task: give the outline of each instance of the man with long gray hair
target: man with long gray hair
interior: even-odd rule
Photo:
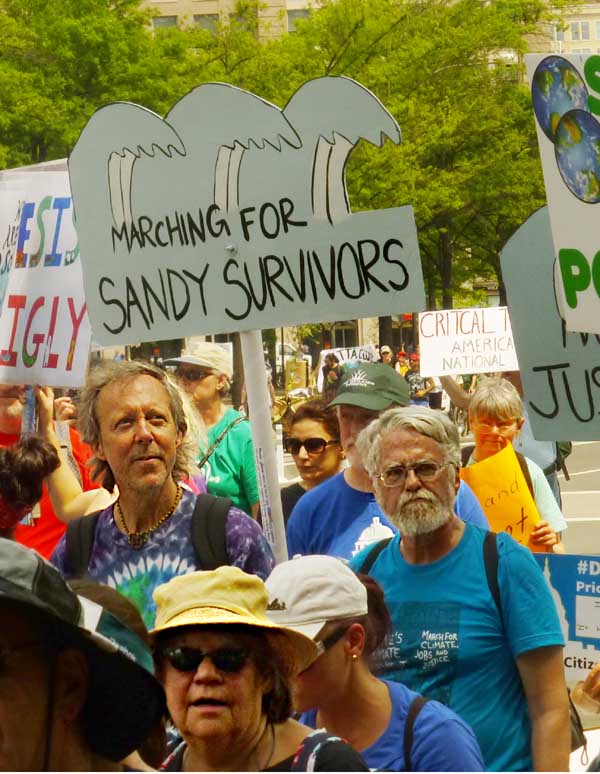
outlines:
[[[569,758],[569,711],[562,657],[563,638],[555,606],[545,579],[531,553],[505,533],[496,535],[464,522],[453,513],[453,504],[459,484],[460,450],[457,428],[445,415],[427,408],[409,407],[388,410],[359,434],[356,446],[372,479],[375,495],[380,507],[402,534],[364,550],[351,561],[352,568],[369,572],[382,586],[393,621],[393,633],[380,655],[383,674],[450,707],[474,729],[488,770],[568,770]]]
[[[149,627],[154,623],[155,605],[152,596],[153,589],[175,576],[198,570],[214,569],[211,565],[230,564],[266,579],[274,564],[272,552],[257,523],[225,499],[195,494],[181,484],[188,474],[195,450],[188,437],[188,424],[179,390],[162,370],[151,364],[138,361],[109,362],[92,369],[82,393],[79,404],[79,423],[84,439],[94,450],[93,473],[109,491],[118,486],[118,500],[94,516],[89,515],[70,523],[67,532],[53,554],[52,561],[67,578],[85,574],[120,591],[135,603]]]

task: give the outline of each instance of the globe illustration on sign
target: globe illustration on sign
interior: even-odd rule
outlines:
[[[563,115],[558,124],[555,137],[555,153],[557,165],[564,182],[570,191],[579,199],[588,203],[600,202],[600,124],[593,115],[583,110],[572,110]]]
[[[550,140],[554,142],[557,126],[562,116],[566,113],[576,109],[587,110],[588,100],[588,91],[584,81],[578,71],[570,62],[559,56],[551,56],[542,60],[536,69],[532,81],[532,97],[535,114],[539,124],[543,131]]]

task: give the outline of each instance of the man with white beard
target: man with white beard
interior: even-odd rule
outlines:
[[[488,770],[568,771],[570,743],[569,712],[562,657],[562,632],[550,590],[532,554],[505,533],[496,535],[459,519],[452,510],[459,484],[460,448],[457,427],[441,412],[413,406],[387,410],[361,432],[357,440],[357,449],[372,480],[378,505],[402,534],[367,548],[351,560],[352,569],[368,572],[382,586],[393,621],[393,632],[379,655],[382,676],[400,681],[410,688],[447,705],[474,728]]]

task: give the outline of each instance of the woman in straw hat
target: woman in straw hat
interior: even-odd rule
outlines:
[[[288,681],[316,658],[318,651],[312,640],[302,634],[272,622],[266,617],[267,593],[262,580],[237,568],[226,566],[210,572],[196,572],[174,578],[154,591],[157,608],[156,626],[152,631],[158,675],[164,685],[169,713],[183,740],[161,767],[168,771],[299,771],[305,770],[364,771],[368,769],[358,754],[344,742],[323,732],[311,735],[311,729],[292,720]]]

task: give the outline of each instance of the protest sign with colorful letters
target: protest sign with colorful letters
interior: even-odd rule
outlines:
[[[507,444],[503,450],[485,460],[460,469],[460,477],[472,488],[484,511],[492,530],[496,532],[506,531],[518,542],[531,548],[529,538],[534,527],[540,521],[540,517],[511,444]]]
[[[547,554],[534,554],[551,589],[566,644],[563,653],[563,659],[567,684],[572,690],[579,681],[583,681],[591,670],[600,659],[600,556],[557,554]],[[577,707],[585,729],[600,727],[600,715],[596,712],[590,712]]]
[[[84,295],[78,244],[67,172],[63,161],[61,172],[59,164],[0,173],[0,225],[3,244],[0,262],[0,295],[4,297],[0,315],[0,382],[76,387],[83,383],[89,354],[90,328]]]
[[[418,310],[424,308],[424,288],[412,207],[351,213],[345,185],[345,168],[349,154],[361,139],[381,147],[386,137],[397,144],[401,134],[395,119],[369,91],[349,78],[327,76],[304,83],[282,110],[252,94],[226,84],[208,83],[195,88],[175,105],[164,119],[137,105],[118,103],[99,109],[85,127],[68,161],[81,245],[86,295],[95,338],[104,345],[206,333],[244,331],[299,323],[328,321]]]
[[[597,227],[600,217],[600,58],[597,54],[590,56],[577,54],[561,55],[536,55],[527,56],[526,61],[531,90],[556,258],[555,279],[556,296],[560,312],[565,321],[567,331],[600,333],[600,240]]]
[[[526,221],[507,243],[501,254],[502,273],[507,292],[514,338],[525,396],[534,436],[537,440],[554,441],[564,439],[581,441],[600,439],[600,335],[567,332],[554,297],[554,254],[547,208],[543,208]]]
[[[493,372],[518,370],[518,366],[507,307],[490,307],[452,310],[430,311],[419,313],[420,373],[424,376],[436,376]]]

